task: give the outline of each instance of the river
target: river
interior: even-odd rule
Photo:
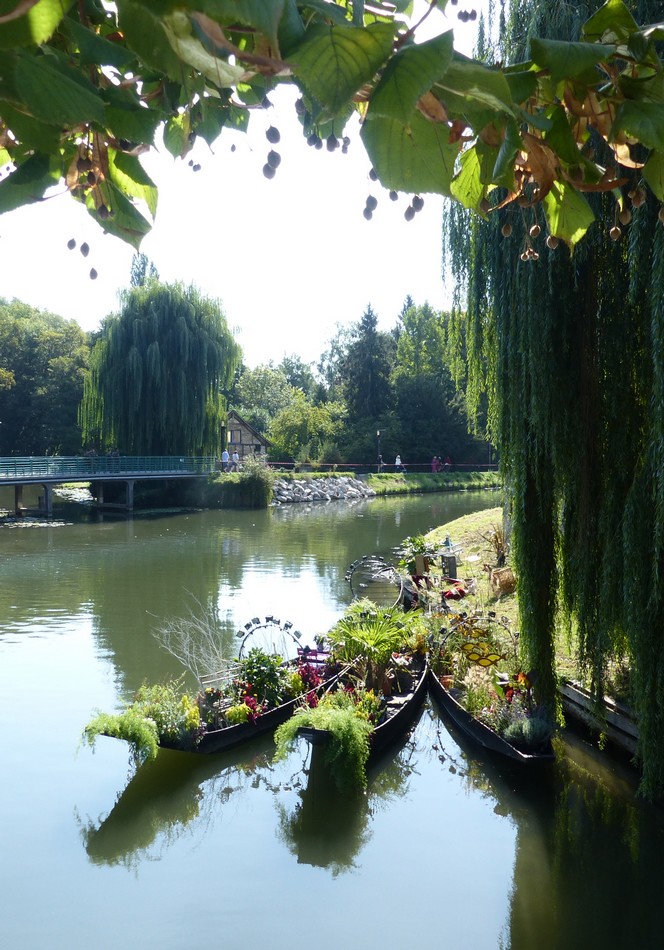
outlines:
[[[58,507],[52,524],[0,525],[0,742],[2,773],[0,788],[0,946],[6,950],[69,950],[80,947],[175,950],[201,944],[283,950],[311,943],[322,949],[378,950],[388,945],[514,950],[661,946],[659,895],[664,827],[662,812],[636,798],[634,772],[604,758],[582,738],[564,734],[555,765],[534,775],[521,775],[468,747],[428,702],[411,737],[372,773],[366,797],[345,801],[307,784],[307,747],[275,765],[269,738],[240,751],[208,758],[163,751],[156,761],[133,772],[125,743],[101,737],[94,750],[79,744],[83,727],[97,710],[114,711],[145,679],[153,681],[182,671],[153,634],[165,619],[214,608],[227,635],[257,616],[278,614],[299,628],[306,639],[328,628],[350,600],[344,571],[361,553],[389,553],[404,538],[497,502],[496,495],[461,493],[245,512],[220,511],[81,518],[73,507]]]

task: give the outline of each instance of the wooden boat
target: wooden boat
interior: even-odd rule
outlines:
[[[609,697],[604,698],[602,709],[603,716],[596,711],[590,692],[577,682],[565,681],[560,686],[563,710],[569,718],[582,723],[596,734],[602,733],[616,746],[632,755],[637,751],[639,736],[638,726],[633,717],[631,710],[623,704]]]
[[[421,708],[428,689],[428,682],[430,673],[428,665],[422,657],[421,665],[414,670],[415,674],[411,688],[402,693],[396,693],[387,699],[381,720],[369,736],[370,746],[370,762],[377,758],[399,739],[405,735],[413,724]],[[298,733],[315,746],[327,743],[330,737],[330,732],[309,727],[301,727]]]
[[[555,758],[550,741],[542,751],[527,753],[522,751],[514,746],[488,726],[478,720],[463,707],[455,698],[451,691],[435,673],[431,670],[429,682],[432,694],[440,709],[449,716],[461,731],[485,749],[518,762],[526,764],[551,761]]]
[[[333,688],[339,676],[335,674],[307,692],[263,713],[252,722],[246,722],[208,731],[197,741],[192,740],[185,743],[176,740],[160,739],[160,747],[164,748],[201,754],[210,754],[224,751],[250,741],[259,736],[274,732],[278,726],[291,717],[306,695],[313,691],[319,695]]]

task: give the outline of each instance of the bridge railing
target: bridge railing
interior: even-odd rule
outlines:
[[[7,457],[0,458],[0,481],[19,478],[60,477],[92,477],[107,474],[111,475],[157,473],[207,474],[215,471],[216,461],[214,457],[156,456],[134,456],[95,455],[91,456]]]

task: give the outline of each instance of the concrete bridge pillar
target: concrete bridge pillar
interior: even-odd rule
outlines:
[[[129,511],[133,510],[134,502],[134,490],[135,480],[126,480],[126,506]]]
[[[14,486],[15,492],[15,514],[17,517],[21,517],[23,513],[22,498],[23,488],[24,487],[20,484]]]
[[[49,483],[44,483],[42,487],[44,488],[43,505],[45,516],[51,518],[53,514],[53,486]]]

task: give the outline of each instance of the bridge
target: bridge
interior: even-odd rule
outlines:
[[[40,501],[40,508],[48,518],[53,515],[53,487],[59,484],[80,482],[93,483],[96,489],[97,503],[100,507],[118,507],[128,510],[133,510],[134,484],[138,480],[197,478],[206,477],[217,471],[215,457],[153,456],[86,455],[82,456],[10,457],[0,458],[0,486],[15,486],[15,515],[20,516],[25,510],[22,504],[22,490],[24,485],[39,484],[45,491]],[[104,505],[103,484],[110,481],[121,481],[126,484],[125,504]]]

